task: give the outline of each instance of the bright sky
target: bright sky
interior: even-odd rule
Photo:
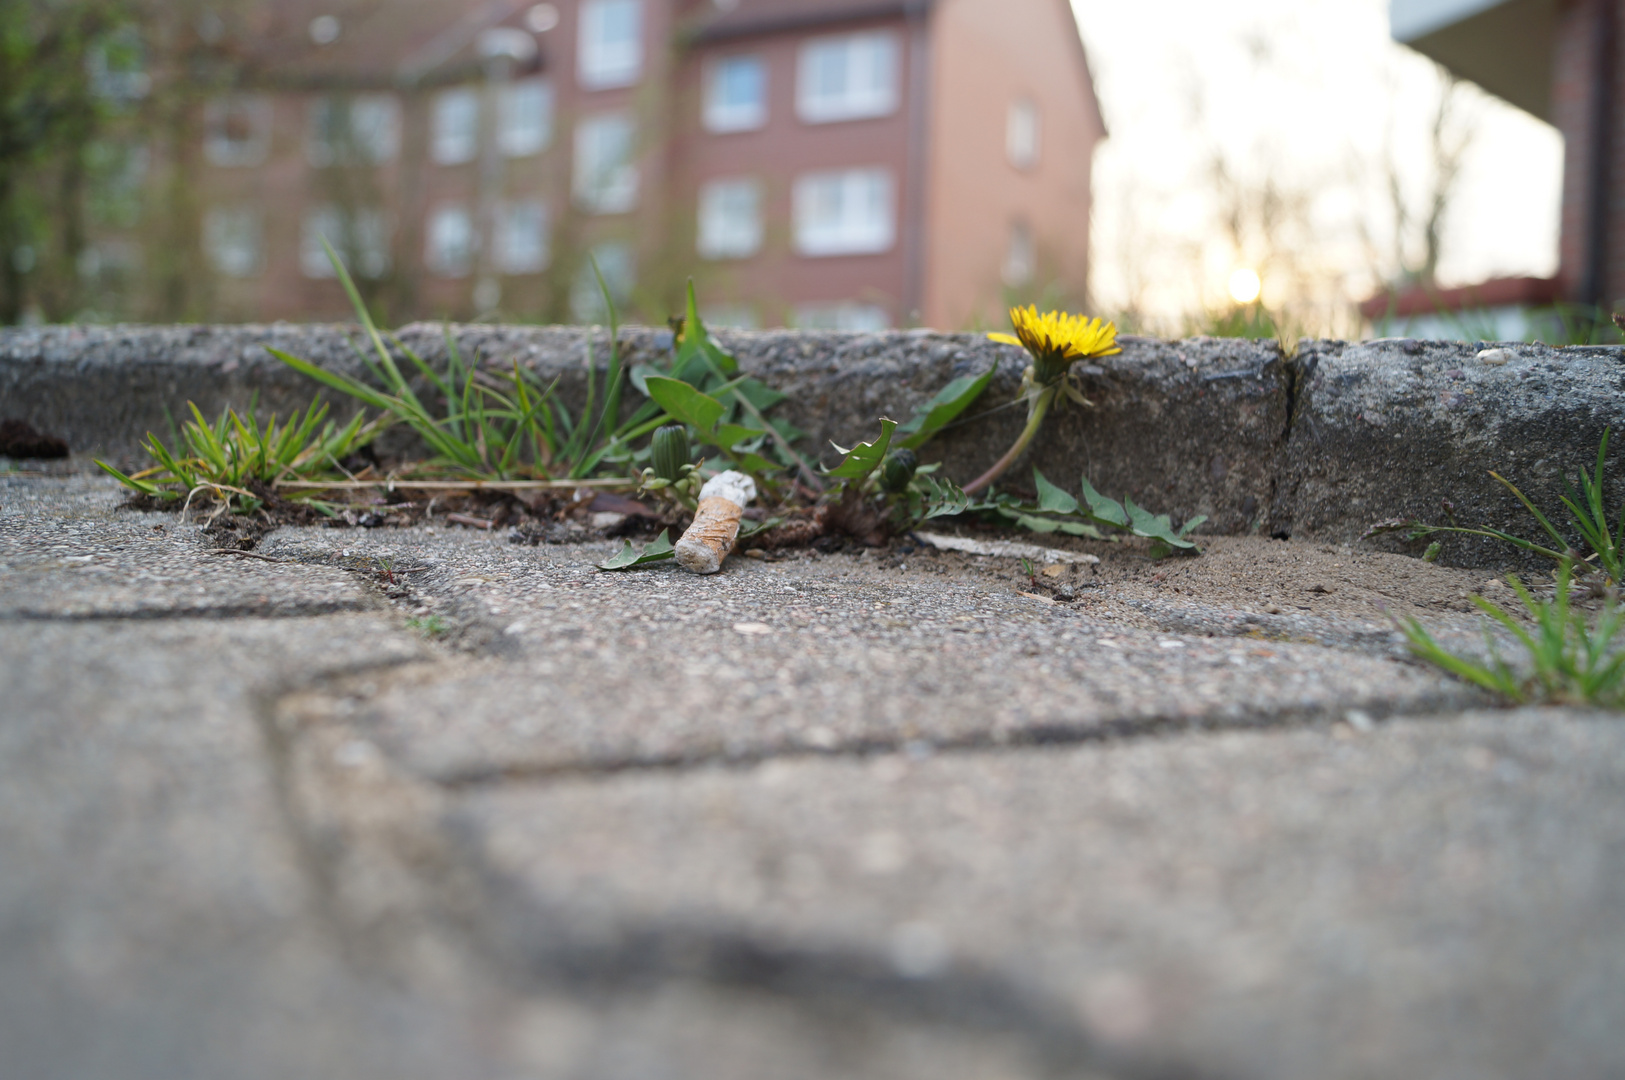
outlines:
[[[1243,184],[1262,191],[1266,178],[1303,202],[1302,222],[1276,245],[1292,249],[1299,272],[1315,277],[1325,297],[1362,298],[1376,281],[1373,252],[1391,250],[1393,231],[1384,160],[1392,159],[1414,202],[1421,202],[1429,173],[1428,134],[1440,89],[1433,64],[1389,38],[1386,0],[1072,0],[1086,42],[1110,136],[1096,156],[1093,286],[1101,310],[1121,310],[1136,298],[1147,315],[1166,317],[1224,303],[1237,269],[1259,269],[1266,303],[1281,303],[1290,288],[1257,249],[1239,253],[1220,222],[1211,169],[1216,152]],[[1465,95],[1473,136],[1444,231],[1439,279],[1447,285],[1507,274],[1549,274],[1555,271],[1562,142],[1554,128],[1484,93]]]

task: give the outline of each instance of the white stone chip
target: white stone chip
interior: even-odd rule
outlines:
[[[916,531],[912,535],[932,547],[975,555],[1025,558],[1044,563],[1070,563],[1099,564],[1099,558],[1092,554],[1048,548],[1037,545],[1001,540],[982,540]]]
[[[699,496],[701,500],[714,497],[724,498],[742,507],[753,501],[757,494],[755,482],[748,476],[735,470],[726,470],[709,479],[701,489]]]

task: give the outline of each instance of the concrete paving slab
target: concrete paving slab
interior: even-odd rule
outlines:
[[[347,960],[345,941],[300,837],[288,825],[272,733],[263,726],[264,703],[280,683],[388,666],[410,659],[422,646],[373,616],[338,616],[329,619],[110,621],[0,619],[0,911],[0,1039],[8,1078],[129,1078],[477,1075],[480,1059],[449,1011],[436,1011]]]
[[[1111,547],[1064,604],[1004,563],[912,551],[735,561],[714,579],[665,568],[614,576],[592,570],[611,544],[516,547],[500,535],[447,528],[277,530],[247,559],[205,555],[201,537],[167,517],[122,510],[110,481],[12,476],[0,486],[0,1042],[29,1077],[452,1076],[578,1080],[967,1077],[1596,1076],[1620,1069],[1623,734],[1618,720],[1562,710],[1456,715],[1476,694],[1394,654],[1377,614],[1388,603],[1447,633],[1466,633],[1465,599],[1486,576],[1385,555],[1225,538],[1200,560],[1152,565]],[[388,585],[382,566],[422,568]]]
[[[85,476],[46,481],[0,476],[0,619],[134,618],[258,616],[280,617],[378,609],[379,598],[352,574],[338,568],[291,568],[216,553],[200,539],[201,526],[165,512],[142,513],[117,508],[123,500],[107,479]]]
[[[1612,717],[1532,710],[1383,725],[1369,735],[1315,731],[1189,735],[1086,748],[768,762],[754,767],[568,779],[467,793],[459,813],[496,867],[522,883],[541,912],[570,912],[581,926],[702,926],[807,954],[866,953],[923,982],[994,971],[1117,1049],[1202,1074],[1259,1077],[1600,1077],[1625,1071],[1625,933],[1625,727]]]
[[[933,572],[935,555],[922,550],[897,567],[846,555],[773,562],[735,559],[723,575],[696,578],[670,563],[623,575],[595,571],[611,545],[519,547],[493,537],[426,529],[403,536],[378,532],[347,542],[353,551],[404,552],[434,561],[433,571],[412,578],[419,600],[488,624],[501,656],[453,669],[431,668],[403,675],[368,703],[361,723],[391,752],[440,782],[465,782],[495,775],[900,746],[913,742],[942,747],[1068,741],[1174,726],[1232,726],[1334,718],[1351,709],[1373,716],[1465,706],[1480,699],[1461,684],[1414,664],[1290,642],[1147,631],[1016,590],[1003,581]],[[284,530],[264,541],[271,557],[308,554],[337,543],[331,531]]]

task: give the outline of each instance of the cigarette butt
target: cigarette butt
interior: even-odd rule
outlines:
[[[696,516],[675,547],[675,558],[684,569],[703,575],[717,573],[737,540],[744,505],[755,497],[755,484],[750,478],[731,469],[710,479],[701,490]]]
[[[743,509],[740,505],[722,497],[713,497],[700,501],[694,521],[676,545],[676,559],[685,569],[701,574],[711,574],[719,571],[723,561],[733,548],[739,529]]]

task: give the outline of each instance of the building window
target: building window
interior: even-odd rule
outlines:
[[[128,229],[138,224],[142,215],[150,156],[147,147],[118,142],[97,140],[87,145],[85,158],[91,181],[87,203],[92,219],[99,224]]]
[[[382,211],[371,209],[346,212],[337,207],[326,206],[309,210],[302,223],[300,253],[301,270],[306,277],[314,279],[333,278],[335,272],[326,250],[329,245],[351,272],[363,278],[378,279],[388,273],[390,266],[389,230],[386,218]]]
[[[499,204],[496,210],[495,231],[493,238],[494,259],[499,272],[510,275],[534,274],[543,271],[549,263],[548,216],[545,204],[537,200],[524,200]]]
[[[477,153],[480,105],[478,90],[462,87],[443,91],[436,96],[432,107],[431,130],[431,155],[434,162],[443,166],[465,163],[473,160]]]
[[[854,302],[841,302],[830,304],[810,304],[797,307],[795,313],[795,323],[798,328],[811,330],[827,330],[873,332],[889,329],[891,324],[889,316],[885,309],[877,305]]]
[[[705,325],[710,328],[757,329],[760,323],[755,309],[747,304],[726,303],[722,304],[709,305],[701,309],[701,317]]]
[[[1030,170],[1038,164],[1040,151],[1040,116],[1037,104],[1031,100],[1021,99],[1011,103],[1007,121],[1006,151],[1010,164],[1019,170]]]
[[[205,143],[205,158],[210,164],[223,167],[252,167],[263,163],[269,153],[272,124],[272,104],[269,98],[258,96],[234,95],[209,101],[204,109]]]
[[[643,54],[641,35],[642,0],[587,0],[580,9],[578,56],[580,84],[590,90],[633,85],[640,77]]]
[[[573,185],[577,201],[584,209],[601,214],[628,212],[636,205],[639,179],[636,166],[633,162],[633,125],[630,117],[622,113],[608,113],[581,120],[575,132]]]
[[[765,63],[758,57],[750,54],[717,59],[709,68],[705,88],[703,119],[706,130],[721,133],[760,129],[767,121],[767,79]]]
[[[607,319],[608,311],[604,303],[603,292],[593,268],[595,262],[611,297],[619,309],[629,301],[634,283],[634,255],[630,245],[622,242],[607,242],[595,245],[590,252],[590,259],[582,261],[572,286],[571,301],[572,311],[578,321],[585,323],[601,322]]]
[[[744,258],[757,254],[762,241],[761,185],[753,179],[730,179],[710,182],[702,186],[699,198],[697,249],[702,257],[713,259]]]
[[[888,250],[894,242],[893,183],[891,175],[886,169],[870,168],[806,174],[796,180],[793,194],[795,239],[798,253],[810,256],[824,256],[877,253]]]
[[[145,98],[152,88],[152,78],[147,72],[145,47],[139,31],[134,26],[127,26],[106,36],[87,51],[86,64],[92,91],[101,98],[119,104],[125,104]]]
[[[1006,256],[1002,272],[1002,277],[1006,286],[1017,287],[1030,283],[1037,274],[1037,255],[1033,234],[1027,223],[1017,221],[1011,227]]]
[[[897,107],[897,39],[891,32],[868,32],[809,40],[801,49],[798,68],[797,109],[800,118],[807,123],[821,123],[890,115]]]
[[[306,155],[313,166],[322,167],[338,164],[382,164],[395,158],[399,144],[399,105],[392,96],[385,94],[363,94],[350,99],[323,98],[311,103]]]
[[[545,79],[526,79],[504,86],[498,101],[498,139],[501,150],[507,157],[524,157],[539,153],[549,145],[552,135],[554,98],[551,85]]]
[[[258,273],[262,263],[262,235],[259,215],[252,207],[212,208],[205,214],[203,233],[205,249],[211,264],[218,273],[231,278],[248,278]]]
[[[448,204],[436,208],[430,215],[426,231],[425,263],[431,272],[441,277],[452,278],[464,277],[471,272],[477,246],[477,238],[472,217],[467,207],[455,204]]]

